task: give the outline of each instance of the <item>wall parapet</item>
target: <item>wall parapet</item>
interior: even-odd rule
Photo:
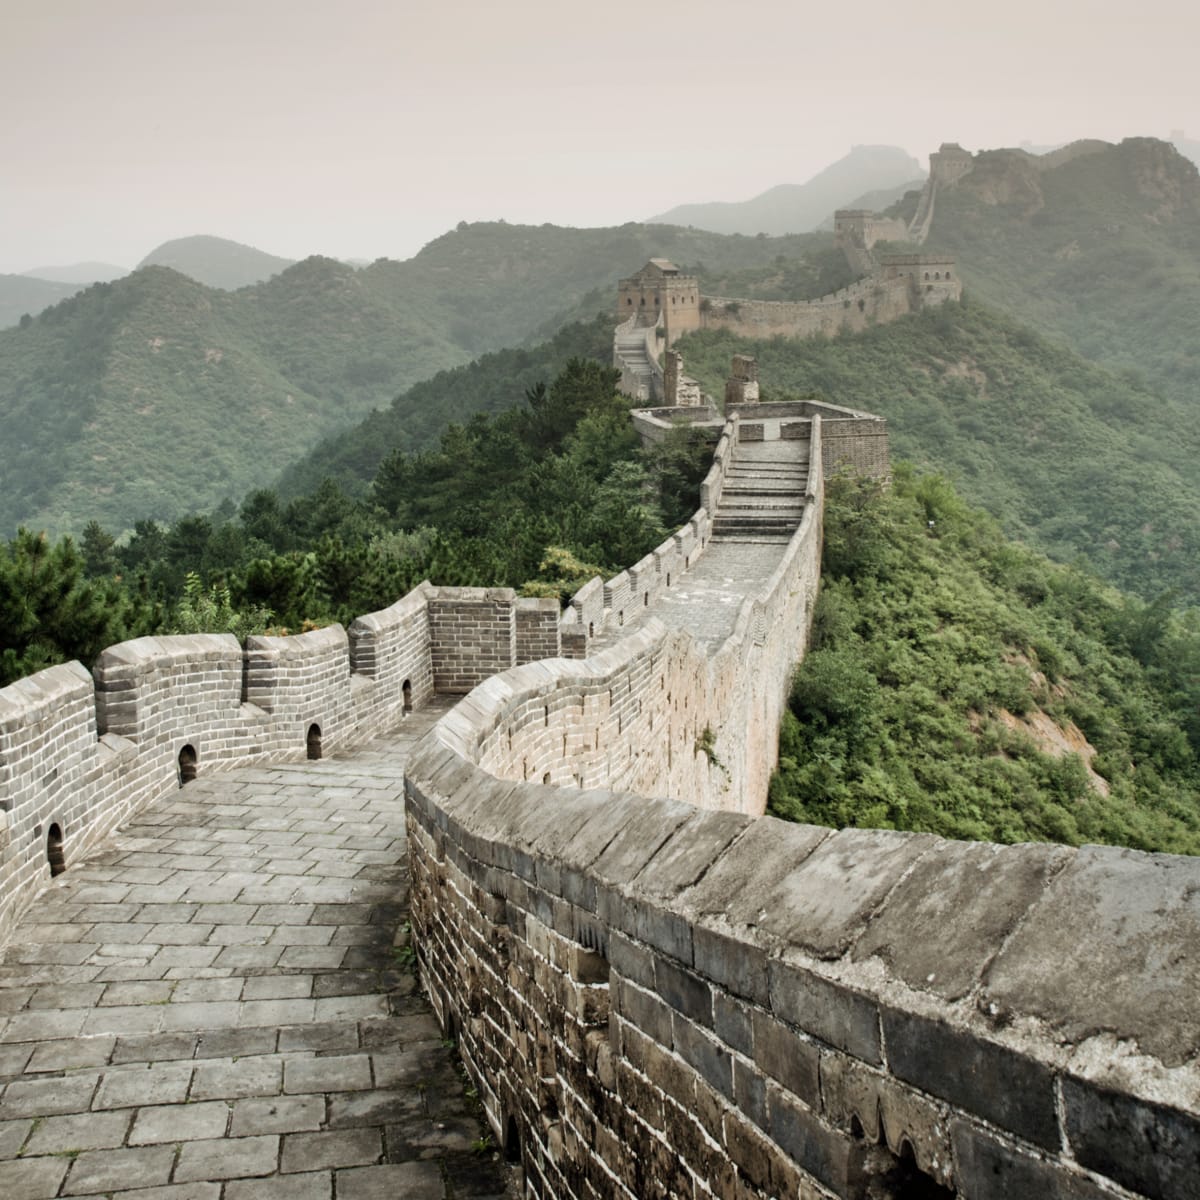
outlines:
[[[732,636],[705,660],[691,639],[652,620],[588,660],[533,663],[486,680],[422,741],[405,777],[420,970],[440,1019],[459,1044],[496,1136],[523,1162],[531,1195],[638,1198],[699,1190],[747,1197],[908,1195],[898,1181],[919,1177],[964,1200],[1042,1196],[1074,1200],[1191,1195],[1200,1140],[1200,1013],[1192,1002],[1200,984],[1200,860],[1111,848],[957,843],[922,834],[800,826],[730,810],[730,796],[712,783],[728,770],[734,798],[745,796],[753,747],[698,735],[706,720],[744,728],[757,696],[735,686],[778,655],[779,600],[796,592],[806,542],[819,544],[820,471],[809,484],[811,522],[797,534],[761,595],[745,601]]]

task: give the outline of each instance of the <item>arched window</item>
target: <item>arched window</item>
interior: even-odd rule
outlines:
[[[181,748],[178,755],[178,780],[180,788],[196,778],[198,761],[196,750],[192,745],[188,744]]]
[[[412,711],[413,707],[412,698],[412,691],[411,680],[405,679],[402,685],[403,712],[407,713]]]
[[[308,760],[319,760],[322,756],[322,736],[320,726],[314,723],[309,727],[306,737],[306,751]]]
[[[61,874],[66,868],[63,835],[60,826],[56,823],[52,823],[49,827],[47,835],[46,848],[47,859],[52,877]]]

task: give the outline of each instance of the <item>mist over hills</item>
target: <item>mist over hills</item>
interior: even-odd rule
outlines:
[[[709,262],[716,268],[794,258],[825,238],[753,239],[639,225],[587,230],[496,224],[460,225],[405,263],[381,260],[359,270],[325,257],[303,260],[264,282],[233,291],[211,288],[162,265],[145,267],[114,283],[95,285],[16,328],[0,332],[0,532],[23,523],[57,532],[77,531],[91,518],[119,531],[141,518],[171,519],[184,512],[205,509],[271,480],[324,436],[351,423],[436,372],[522,340],[591,293],[610,295],[617,279],[654,254],[676,254],[682,263]]]
[[[829,219],[838,207],[857,206],[872,193],[882,193],[887,202],[898,198],[904,191],[922,185],[925,174],[917,160],[899,147],[861,145],[802,184],[781,184],[743,202],[685,203],[648,219],[652,222],[688,226],[725,233],[782,235],[813,230]]]
[[[986,151],[975,156],[973,170],[951,187],[938,188],[934,221],[925,249],[957,254],[960,273],[970,293],[1044,331],[1060,335],[1085,356],[1114,367],[1136,368],[1169,394],[1194,402],[1200,377],[1200,170],[1168,142],[1138,137],[1113,145],[1101,142],[1075,143],[1038,159],[1020,150]]]
[[[38,313],[49,306],[78,292],[81,285],[21,275],[0,274],[0,329],[16,325],[24,316]]]
[[[138,264],[138,268],[153,266],[168,267],[212,288],[233,290],[264,281],[292,266],[295,260],[272,255],[253,247],[211,235],[197,235],[168,241],[155,248]]]
[[[25,277],[36,278],[55,282],[85,285],[95,282],[110,282],[129,273],[127,268],[104,262],[82,262],[62,265],[39,267],[22,273]]]
[[[382,259],[359,269],[327,258],[308,258],[259,283],[233,291],[210,287],[162,266],[145,267],[114,283],[95,285],[0,336],[0,532],[24,523],[58,532],[78,530],[93,517],[117,531],[142,518],[168,519],[218,504],[274,479],[320,442],[377,409],[392,414],[366,441],[396,428],[390,402],[435,373],[548,334],[567,320],[611,310],[615,281],[653,255],[667,255],[721,294],[786,300],[820,294],[845,282],[846,263],[826,233],[771,237],[724,235],[664,225],[581,229],[490,222],[458,226],[403,263]],[[1180,447],[1195,449],[1194,397],[1200,374],[1194,331],[1200,318],[1200,177],[1191,163],[1162,141],[1134,138],[1118,146],[1088,142],[1038,158],[1020,150],[978,154],[971,175],[940,192],[928,249],[956,251],[969,295],[1111,367],[1135,370],[1167,405],[1160,410],[1175,445],[1137,439],[1143,453],[1156,460]],[[407,411],[413,444],[498,397],[455,384],[453,401],[435,388],[412,393]],[[310,458],[296,476],[310,483],[321,464]],[[31,287],[69,287],[14,276]],[[350,458],[362,448],[350,437]]]

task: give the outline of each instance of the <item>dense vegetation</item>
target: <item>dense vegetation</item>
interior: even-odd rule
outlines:
[[[992,519],[966,506],[944,480],[899,470],[892,492],[859,481],[838,481],[828,489],[822,586],[808,655],[797,674],[781,734],[781,762],[770,788],[770,808],[776,815],[823,824],[931,831],[949,837],[998,841],[1106,842],[1153,850],[1200,854],[1200,614],[1173,617],[1167,604],[1123,600],[1078,569],[1058,566],[1003,537]],[[1090,772],[1081,754],[1047,752],[1045,716],[1069,734],[1080,730],[1095,751]]]
[[[831,339],[786,340],[752,343],[715,330],[689,336],[680,343],[688,370],[718,395],[732,352],[754,352],[767,394],[818,392],[830,401],[875,412],[887,417],[893,453],[952,476],[970,500],[981,504],[1001,520],[1007,531],[1067,563],[1082,556],[1097,573],[1148,599],[1174,588],[1187,603],[1200,603],[1200,437],[1195,413],[1162,397],[1135,377],[1115,374],[969,299],[863,332]]]
[[[96,285],[15,328],[0,331],[0,537],[20,525],[78,533],[90,517],[119,531],[146,517],[162,521],[221,503],[276,475],[323,438],[380,408],[421,380],[492,350],[521,343],[567,312],[594,317],[598,300],[609,310],[616,281],[655,254],[673,255],[683,266],[701,261],[712,272],[751,268],[804,256],[813,246],[828,248],[828,236],[761,239],[639,225],[587,230],[493,224],[461,225],[404,263],[382,260],[358,270],[330,259],[310,258],[255,286],[231,292],[209,288],[165,267],[147,267],[111,284]],[[428,432],[434,435],[462,410],[442,413],[437,395],[425,394]]]
[[[530,594],[566,597],[596,573],[609,575],[643,555],[691,514],[708,453],[684,434],[652,452],[642,452],[628,420],[626,399],[615,394],[616,372],[593,361],[573,358],[550,384],[534,383],[522,402],[495,416],[480,414],[448,428],[436,446],[417,454],[390,451],[362,496],[353,498],[332,481],[286,503],[272,490],[254,490],[242,504],[182,518],[168,527],[146,519],[121,543],[97,522],[88,523],[78,545],[68,537],[55,542],[22,530],[0,553],[0,684],[69,657],[91,662],[103,647],[128,636],[162,632],[293,630],[353,617],[386,606],[425,578],[441,584],[515,586]]]
[[[1149,139],[1132,139],[1049,166],[1013,150],[977,155],[975,169],[955,187],[940,190],[927,249],[955,251],[963,277],[974,296],[1020,317],[1026,323],[1066,339],[1084,355],[1115,368],[1132,367],[1145,374],[1161,392],[1192,405],[1200,383],[1200,349],[1194,333],[1200,321],[1200,171],[1167,143]]]
[[[398,395],[387,408],[377,409],[359,423],[322,441],[311,452],[284,472],[279,483],[280,494],[288,498],[312,491],[325,479],[332,479],[352,494],[362,494],[374,478],[383,459],[397,450],[412,452],[434,446],[448,422],[463,421],[477,413],[494,414],[512,406],[514,396],[520,396],[541,381],[557,377],[572,357],[604,361],[611,358],[613,319],[604,315],[563,326],[547,341],[531,347],[507,349],[487,354],[467,365],[443,371]]]

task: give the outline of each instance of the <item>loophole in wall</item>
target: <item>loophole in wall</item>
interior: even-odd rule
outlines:
[[[521,1163],[521,1142],[516,1117],[509,1116],[506,1126],[504,1140],[504,1149],[505,1159],[508,1163],[517,1164]]]
[[[956,1200],[957,1192],[941,1185],[918,1167],[912,1148],[906,1140],[898,1157],[885,1145],[871,1146],[864,1164],[865,1187],[861,1193],[863,1200]]]
[[[52,823],[48,829],[46,845],[46,853],[51,875],[56,876],[62,873],[66,868],[63,833],[58,823]]]
[[[192,745],[188,744],[182,747],[178,755],[178,779],[180,787],[194,780],[197,776],[198,757],[195,749]]]
[[[322,734],[319,725],[314,723],[309,727],[306,737],[306,751],[308,760],[319,760],[322,756]]]
[[[413,711],[411,680],[405,679],[402,685],[403,711],[406,713]]]

